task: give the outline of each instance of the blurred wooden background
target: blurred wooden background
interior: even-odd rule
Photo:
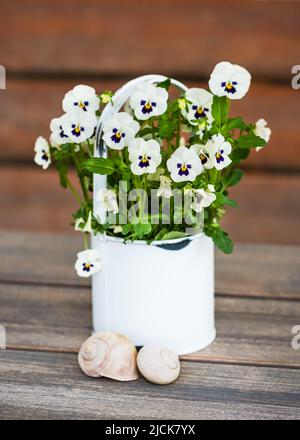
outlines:
[[[299,106],[300,90],[293,90],[290,84],[292,66],[300,63],[300,3],[296,1],[192,0],[10,0],[1,2],[0,29],[0,64],[7,69],[7,90],[0,90],[0,229],[36,230],[53,232],[60,231],[73,232],[69,225],[74,204],[69,194],[59,188],[56,173],[51,169],[44,172],[33,164],[33,144],[38,134],[48,137],[50,119],[61,114],[61,101],[64,93],[78,83],[91,84],[99,90],[116,89],[127,80],[144,73],[159,73],[178,78],[190,85],[203,85],[216,63],[225,60],[244,65],[253,75],[251,90],[244,99],[233,103],[232,114],[242,114],[246,120],[255,122],[261,116],[267,120],[273,131],[271,141],[263,152],[253,154],[245,166],[247,174],[242,183],[232,191],[232,197],[239,201],[240,209],[229,209],[223,225],[236,240],[284,243],[300,243],[299,225],[300,209],[300,133]]]

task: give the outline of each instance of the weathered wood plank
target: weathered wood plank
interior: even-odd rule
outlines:
[[[255,74],[285,79],[298,58],[298,43],[300,34],[299,19],[299,3],[292,1],[229,1],[167,0],[156,0],[155,5],[155,20],[149,21],[149,17],[153,16],[153,5],[146,0],[86,0],[83,8],[81,0],[65,1],[53,0],[40,2],[36,0],[12,0],[3,4],[1,11],[0,44],[1,62],[10,70],[16,71],[73,72],[126,73],[135,74],[158,70],[163,73],[170,73],[199,76],[208,74],[216,61],[222,59],[225,53],[229,53],[232,60],[247,67]]]
[[[176,383],[163,387],[152,385],[141,378],[134,382],[121,383],[104,378],[92,379],[83,375],[78,366],[75,355],[52,353],[37,353],[18,351],[0,351],[0,418],[11,419],[86,419],[156,419],[299,419],[300,396],[299,373],[292,369],[257,368],[246,366],[240,366],[183,362],[181,374]]]
[[[216,252],[216,293],[228,295],[279,298],[294,300],[299,298],[300,275],[299,271],[300,257],[300,248],[296,246],[282,246],[267,244],[236,244],[234,253],[230,256],[225,255],[220,252]],[[59,235],[6,232],[0,232],[0,255],[1,259],[0,272],[0,281],[10,283],[50,285],[76,287],[89,286],[89,281],[77,277],[74,268],[74,264],[76,253],[82,247],[81,238],[77,235]]]
[[[216,302],[216,313],[217,335],[216,342],[206,349],[191,355],[182,356],[184,359],[217,362],[293,367],[300,368],[300,352],[292,349],[291,342],[293,336],[291,332],[292,327],[299,323],[300,311],[300,302],[237,298],[217,297]],[[78,352],[81,344],[91,333],[91,296],[88,288],[84,289],[25,285],[0,284],[1,307],[0,312],[0,323],[5,326],[7,334],[7,347],[13,349],[24,349],[69,352]]]
[[[33,145],[37,135],[49,136],[49,123],[52,118],[58,116],[62,113],[61,102],[65,92],[71,88],[77,83],[81,82],[90,84],[100,91],[108,89],[116,90],[125,81],[91,81],[83,76],[81,79],[73,80],[43,81],[39,80],[12,80],[8,79],[6,91],[1,94],[0,116],[2,123],[0,137],[0,160],[32,161],[33,152]],[[232,102],[232,116],[241,115],[248,121],[253,123],[261,117],[265,118],[272,129],[272,139],[266,148],[258,154],[254,151],[245,165],[253,169],[284,170],[300,170],[300,157],[298,153],[300,146],[300,129],[298,121],[298,109],[299,93],[288,86],[278,85],[265,85],[257,83],[254,78],[251,88],[244,100]],[[207,87],[207,83],[193,82],[187,81],[188,86]],[[278,111],[278,105],[285,111]],[[282,149],[284,144],[284,154]]]
[[[263,242],[300,244],[299,226],[300,208],[300,177],[292,175],[267,175],[249,172],[239,185],[233,188],[230,194],[240,205],[238,209],[229,208],[223,220],[224,227],[236,241]],[[29,231],[72,232],[70,224],[72,219],[71,214],[78,209],[69,192],[60,188],[57,174],[54,169],[50,169],[45,172],[39,168],[13,167],[6,166],[1,168],[0,177],[0,186],[5,189],[0,195],[1,214],[0,219],[0,229]]]

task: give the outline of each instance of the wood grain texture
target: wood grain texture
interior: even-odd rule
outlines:
[[[99,92],[108,89],[116,90],[127,80],[105,81],[101,80],[93,81],[83,76],[75,80],[66,80],[60,79],[56,81],[44,80],[7,80],[7,91],[1,93],[0,116],[2,122],[0,134],[0,160],[21,161],[32,161],[34,141],[38,135],[49,136],[49,124],[52,118],[62,114],[61,103],[64,94],[75,85],[81,82],[89,84],[96,88]],[[299,108],[299,92],[294,90],[289,86],[260,84],[254,78],[249,92],[243,100],[232,102],[231,111],[232,116],[243,116],[245,120],[254,123],[258,119],[264,116],[272,129],[271,141],[265,149],[258,154],[254,150],[246,163],[246,167],[254,169],[279,170],[287,170],[300,171],[300,157],[298,153],[300,145]],[[186,81],[187,86],[207,87],[207,83],[194,81]],[[285,111],[277,111],[279,107]]]
[[[152,71],[185,75],[206,75],[210,72],[217,60],[224,59],[224,54],[230,54],[231,60],[246,67],[255,74],[287,79],[292,66],[297,62],[300,36],[299,17],[300,6],[298,2],[290,1],[279,2],[273,1],[230,1],[166,0],[155,0],[155,20],[148,19],[153,15],[153,4],[146,0],[86,0],[83,8],[80,0],[65,1],[51,0],[40,2],[36,0],[13,0],[3,3],[1,10],[0,43],[1,62],[11,71],[69,72],[91,72],[111,74],[127,73],[131,75]]]
[[[298,323],[300,318],[300,294],[298,302],[286,301],[239,298],[231,298],[223,295],[216,298],[216,310],[217,337],[214,343],[206,349],[189,355],[182,356],[182,359],[223,363],[289,367],[300,368],[300,353],[291,347],[292,327]],[[77,352],[83,342],[92,333],[91,322],[91,296],[89,288],[81,289],[76,288],[11,284],[0,284],[1,307],[0,312],[0,323],[5,326],[7,337],[7,349],[20,349],[62,352]]]
[[[230,194],[239,204],[239,208],[229,208],[223,220],[223,225],[236,241],[285,243],[300,244],[299,226],[300,210],[300,177],[292,175],[273,175],[249,172],[239,185],[233,188]],[[2,166],[0,170],[0,202],[1,206],[0,229],[29,231],[72,232],[70,224],[72,220],[72,212],[78,210],[77,206],[69,192],[60,188],[56,171],[52,169],[44,171],[37,167],[22,167]]]
[[[282,246],[267,244],[242,244],[236,244],[234,253],[228,256],[216,250],[216,291],[217,295],[235,296],[295,300],[299,299],[300,275],[299,271],[300,261],[300,250],[298,246]],[[76,254],[82,247],[81,237],[75,234],[71,235],[57,235],[29,233],[5,232],[1,231],[0,236],[0,254],[1,258],[0,273],[0,283],[13,283],[59,287],[64,286],[72,288],[84,288],[90,285],[89,281],[78,277],[73,268]]]
[[[1,418],[21,419],[79,419],[206,419],[299,419],[300,395],[299,372],[291,369],[257,368],[253,367],[186,362],[182,362],[182,372],[177,382],[166,387],[160,387],[149,383],[141,378],[134,382],[120,383],[103,378],[99,379],[90,379],[83,375],[78,367],[76,355],[64,354],[37,353],[7,350],[0,352],[0,410]]]

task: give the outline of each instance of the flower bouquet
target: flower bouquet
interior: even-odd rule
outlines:
[[[161,339],[178,352],[186,352],[206,345],[214,338],[213,309],[213,243],[225,253],[232,253],[233,241],[222,228],[221,221],[227,207],[236,207],[237,203],[229,197],[229,188],[239,182],[243,174],[238,165],[249,156],[251,148],[261,149],[269,139],[271,132],[262,118],[254,124],[247,123],[240,117],[230,118],[230,101],[243,98],[250,86],[251,76],[243,67],[226,62],[221,62],[215,66],[208,83],[210,91],[200,88],[187,88],[178,81],[156,75],[144,76],[130,82],[114,94],[108,90],[98,95],[90,86],[79,85],[65,95],[62,105],[65,115],[52,120],[50,126],[51,134],[49,143],[40,136],[35,143],[35,162],[45,169],[52,163],[56,166],[62,187],[70,189],[80,207],[73,215],[73,226],[83,234],[85,249],[78,253],[75,265],[78,275],[85,277],[93,275],[94,328],[122,331],[139,344],[140,339],[137,335],[143,334],[141,344]],[[190,335],[183,335],[181,343],[173,344],[172,334],[182,314],[187,314]],[[171,328],[166,338],[162,337],[163,318],[157,307],[163,308],[163,313],[177,309],[173,321],[169,318],[168,322]],[[202,328],[189,324],[192,310],[203,311]],[[204,334],[202,343],[191,342],[188,348],[181,349],[193,332]],[[80,192],[71,180],[69,170],[74,168],[78,177]],[[149,329],[154,318],[159,320],[156,338],[151,337],[155,331]],[[127,307],[134,309],[125,320],[120,315]],[[195,282],[203,292],[195,294]],[[90,233],[93,239],[91,249],[89,243]],[[140,320],[132,318],[142,313]],[[174,95],[175,86],[181,91]],[[184,304],[189,304],[189,309],[184,310]]]

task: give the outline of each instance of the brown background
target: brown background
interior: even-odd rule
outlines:
[[[243,65],[253,74],[252,87],[244,99],[233,103],[231,113],[244,115],[245,119],[254,122],[262,116],[268,121],[274,133],[265,151],[254,153],[244,167],[248,171],[242,183],[232,191],[232,197],[239,201],[240,209],[229,209],[223,225],[237,241],[262,241],[282,243],[300,243],[299,225],[300,205],[300,133],[299,104],[300,90],[293,90],[290,84],[292,66],[300,63],[300,3],[296,1],[144,0],[10,0],[2,1],[0,21],[0,63],[7,69],[7,90],[0,90],[0,229],[73,232],[69,225],[74,203],[68,193],[59,188],[55,170],[44,172],[32,163],[34,141],[39,134],[48,137],[50,119],[61,114],[61,101],[64,93],[78,83],[88,83],[99,90],[115,89],[127,80],[144,73],[161,73],[181,79],[189,85],[203,85],[216,63],[224,59]]]

